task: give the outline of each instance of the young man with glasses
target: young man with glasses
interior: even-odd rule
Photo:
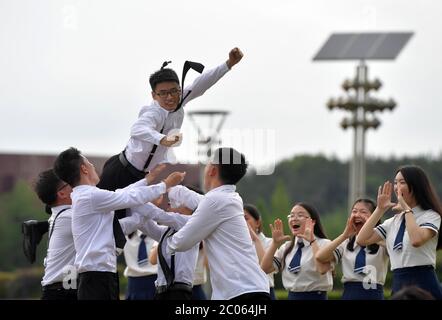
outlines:
[[[170,162],[167,156],[168,148],[179,142],[180,137],[177,133],[182,126],[184,115],[183,107],[190,101],[202,95],[242,59],[243,53],[237,48],[230,50],[228,60],[217,67],[207,71],[197,78],[191,85],[181,88],[178,76],[174,70],[166,67],[168,62],[164,63],[162,68],[151,75],[149,81],[152,89],[151,93],[153,100],[149,105],[142,107],[137,120],[131,128],[130,138],[124,150],[119,154],[112,157],[105,163],[98,188],[113,190],[124,187],[144,177],[146,173],[160,163]]]

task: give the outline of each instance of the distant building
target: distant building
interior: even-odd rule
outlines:
[[[0,153],[0,194],[11,191],[19,180],[27,181],[31,186],[40,172],[52,167],[57,155],[20,154],[10,154]],[[164,171],[159,178],[165,178],[168,173],[175,171],[186,171],[187,173],[184,181],[183,182],[184,185],[199,186],[199,165],[179,164],[174,165],[169,165]],[[97,157],[86,155],[88,158],[95,166],[99,174],[107,158],[105,157]]]

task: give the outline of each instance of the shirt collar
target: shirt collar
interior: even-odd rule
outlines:
[[[417,205],[416,207],[412,208],[413,214],[417,214],[422,212],[425,211],[421,206]]]
[[[229,185],[225,184],[227,185],[222,185],[213,189],[206,193],[206,195],[211,194],[209,193],[224,192],[235,192],[236,190],[236,186],[234,185]]]
[[[66,209],[70,209],[71,207],[71,205],[58,205],[60,206],[53,207],[52,206],[51,211],[53,214],[57,214],[58,213],[62,210]]]

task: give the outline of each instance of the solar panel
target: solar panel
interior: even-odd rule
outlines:
[[[412,36],[413,32],[392,32],[390,33],[335,33],[331,35],[313,59],[314,61],[323,60],[394,60]]]

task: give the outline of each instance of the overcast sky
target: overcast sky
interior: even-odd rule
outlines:
[[[244,59],[204,96],[189,103],[186,110],[227,110],[231,112],[224,125],[224,142],[245,150],[262,138],[253,135],[261,132],[268,139],[263,156],[275,155],[276,161],[302,153],[321,153],[347,159],[351,156],[352,132],[341,130],[339,123],[346,114],[342,111],[329,111],[325,105],[329,98],[345,95],[340,87],[343,80],[354,76],[357,61],[339,62],[313,62],[312,58],[332,32],[377,32],[410,31],[416,33],[395,61],[369,62],[369,78],[379,77],[384,86],[372,95],[381,98],[394,98],[398,104],[396,110],[377,115],[383,124],[375,131],[369,131],[367,138],[367,154],[379,156],[428,154],[439,155],[442,151],[442,89],[440,56],[442,51],[442,1],[344,0],[339,1],[251,0],[193,0],[181,1],[117,0],[49,1],[0,0],[0,152],[41,153],[57,153],[70,146],[75,146],[89,155],[112,155],[122,150],[128,140],[130,127],[136,119],[139,109],[150,101],[149,74],[158,69],[164,60],[173,60],[172,67],[180,73],[184,60],[200,61],[209,69],[226,60],[230,49],[237,46],[244,52]],[[186,118],[183,125],[184,143],[176,152],[181,161],[191,160],[197,150],[192,125]],[[231,142],[236,133],[242,133],[241,139]],[[195,74],[189,72],[189,81]]]

